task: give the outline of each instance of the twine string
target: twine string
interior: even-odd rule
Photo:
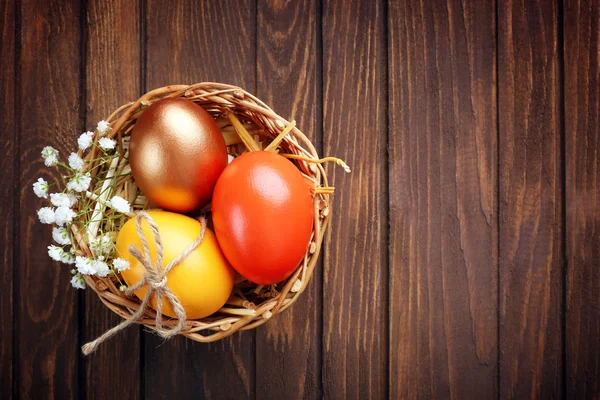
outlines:
[[[152,295],[156,296],[156,306],[155,329],[160,336],[167,339],[177,335],[186,325],[186,313],[181,303],[167,285],[167,274],[199,246],[205,236],[206,228],[206,219],[201,216],[201,232],[194,242],[187,247],[180,255],[163,268],[161,268],[164,254],[163,244],[157,225],[147,212],[142,211],[137,214],[136,223],[137,233],[141,240],[143,251],[131,244],[128,251],[145,267],[145,273],[141,280],[126,289],[125,294],[129,297],[137,290],[147,284],[148,289],[138,309],[131,316],[107,331],[95,340],[85,344],[82,348],[84,355],[88,355],[95,351],[99,345],[130,325],[140,320],[147,308]],[[177,317],[177,323],[172,329],[163,325],[162,313],[163,303],[163,296],[166,297]],[[153,264],[148,242],[142,228],[142,219],[145,219],[149,225],[154,238],[156,250],[156,263]]]

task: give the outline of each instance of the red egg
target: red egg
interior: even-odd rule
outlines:
[[[138,119],[132,131],[129,147],[129,160],[134,180],[145,196],[161,208],[179,212],[188,212],[200,208],[210,200],[215,185],[219,176],[227,164],[227,153],[225,141],[216,123],[209,113],[191,100],[180,98],[168,98],[157,101],[147,108]]]
[[[303,259],[312,233],[314,213],[313,200],[309,187],[300,171],[287,159],[277,154],[266,151],[257,151],[244,154],[234,160],[225,168],[215,187],[212,203],[212,215],[215,232],[222,251],[233,267],[243,276],[252,282],[265,285],[278,283],[290,276]]]

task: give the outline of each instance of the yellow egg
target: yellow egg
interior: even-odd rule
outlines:
[[[212,231],[207,228],[201,244],[180,263],[167,274],[167,285],[182,304],[189,319],[203,318],[214,313],[224,305],[233,288],[234,276],[233,270],[224,256]],[[148,212],[158,226],[163,245],[163,268],[180,255],[199,235],[202,227],[200,222],[184,215],[157,210]],[[145,272],[145,268],[129,251],[129,246],[133,244],[143,253],[142,243],[137,233],[136,219],[132,218],[124,224],[118,235],[116,244],[118,256],[130,262],[130,268],[121,273],[128,287],[141,280]],[[156,247],[154,238],[147,221],[143,220],[142,226],[144,234],[148,242],[152,260],[156,263]],[[163,314],[172,317],[176,317],[169,301],[163,295]],[[134,293],[143,300],[149,285],[145,285]],[[154,295],[150,301],[150,306],[156,310],[156,299]]]

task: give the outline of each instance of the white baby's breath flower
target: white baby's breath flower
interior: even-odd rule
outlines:
[[[102,135],[104,135],[108,132],[109,128],[109,124],[107,121],[103,120],[102,119],[99,123],[98,121],[97,128],[98,132]]]
[[[79,149],[84,150],[88,149],[91,145],[93,141],[93,132],[88,131],[80,135],[78,139],[78,145]]]
[[[74,256],[69,252],[63,250],[63,252],[61,255],[60,261],[66,264],[74,264],[75,262]]]
[[[61,206],[56,209],[55,214],[55,221],[57,225],[62,226],[67,223],[71,223],[76,214],[74,211],[69,208],[64,206]]]
[[[119,212],[126,214],[130,212],[130,205],[128,201],[119,196],[114,196],[110,201],[112,208]]]
[[[45,146],[47,147],[44,147],[41,153],[42,157],[44,160],[46,166],[50,167],[56,165],[58,161],[58,156],[59,152],[57,150],[50,146]]]
[[[107,263],[104,262],[99,260],[95,260],[94,263],[94,269],[96,270],[96,274],[100,277],[106,277],[110,273],[110,269],[107,264]]]
[[[47,198],[48,196],[48,189],[49,187],[47,181],[46,181],[42,178],[38,178],[38,181],[33,184],[33,190],[37,197],[42,198]]]
[[[100,241],[105,255],[110,255],[112,252],[114,246],[112,238],[109,234],[106,234],[101,237]]]
[[[115,258],[117,259],[113,260],[113,267],[119,272],[121,272],[130,268],[130,264],[128,261],[121,258]]]
[[[78,155],[76,153],[72,152],[68,158],[69,166],[76,171],[80,171],[83,167],[84,166],[84,162],[82,158]]]
[[[102,252],[102,249],[99,236],[96,238],[90,241],[89,246],[90,250],[91,250],[96,254],[98,254]]]
[[[41,223],[44,224],[53,224],[55,221],[55,210],[49,207],[43,207],[37,211],[38,217]]]
[[[104,256],[110,256],[114,248],[114,244],[110,235],[107,234],[97,237],[91,241],[89,246],[92,251],[97,255],[100,260],[101,257],[103,262]]]
[[[63,206],[66,207],[71,207],[77,202],[77,198],[75,195],[66,193],[54,193],[50,194],[51,201],[54,206],[59,207]]]
[[[94,266],[94,260],[91,259],[86,257],[78,256],[77,256],[75,260],[75,264],[77,271],[81,274],[88,275],[92,275],[96,274],[96,270]]]
[[[80,173],[76,173],[67,184],[67,189],[72,190],[76,192],[81,192],[86,191],[89,187],[91,181],[91,177],[89,173],[84,175]]]
[[[50,257],[51,258],[56,261],[61,261],[61,257],[63,253],[63,249],[60,247],[54,245],[50,245],[49,247],[48,245],[48,253]]]
[[[49,255],[53,260],[62,262],[66,264],[71,264],[75,263],[73,255],[70,252],[66,251],[65,252],[63,248],[53,245],[49,245],[51,246],[48,246],[48,253]]]
[[[71,242],[67,229],[63,227],[54,227],[52,233],[53,240],[57,243],[61,245],[66,245],[71,244]]]
[[[81,274],[77,274],[72,277],[71,281],[70,281],[72,286],[77,289],[85,289],[86,287],[85,281],[82,275]]]
[[[115,148],[116,142],[115,140],[108,138],[101,138],[98,142],[99,146],[104,150],[110,150]]]

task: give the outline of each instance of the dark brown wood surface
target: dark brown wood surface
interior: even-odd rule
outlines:
[[[335,154],[346,160],[355,172],[350,176],[340,168],[330,168],[330,180],[337,186],[331,224],[326,238],[323,271],[323,395],[328,398],[354,399],[367,397],[384,398],[388,392],[387,377],[388,366],[387,281],[388,268],[387,251],[387,207],[386,140],[387,136],[386,89],[385,7],[382,1],[364,2],[358,1],[335,0],[323,2],[323,153]],[[346,232],[342,236],[334,232]]]
[[[445,3],[428,1],[393,3],[389,11],[390,42],[389,108],[390,244],[390,303],[390,378],[391,398],[497,398],[497,386],[497,164],[495,7],[493,2],[482,0],[463,5],[460,1]]]
[[[49,225],[39,225],[36,213],[40,203],[32,192],[32,185],[40,176],[49,181],[59,178],[57,170],[45,167],[40,155],[41,149],[48,143],[55,147],[63,157],[76,148],[76,135],[84,129],[83,80],[82,60],[84,12],[79,1],[50,2],[39,0],[20,1],[19,20],[18,78],[16,91],[19,149],[15,155],[19,157],[18,185],[19,197],[19,213],[16,230],[17,234],[15,288],[14,386],[14,392],[25,398],[39,398],[46,392],[57,398],[75,398],[81,393],[83,368],[79,347],[81,328],[84,324],[80,292],[69,289],[70,267],[50,260],[47,253],[51,229]],[[43,87],[44,96],[35,95]]]
[[[87,4],[85,27],[86,38],[85,81],[86,127],[90,129],[114,110],[115,104],[120,104],[129,99],[134,99],[142,94],[142,88],[140,80],[141,46],[141,11],[138,1],[127,0],[107,2],[100,0],[89,0]],[[141,328],[137,327],[120,333],[120,340],[111,343],[111,352],[98,352],[97,357],[85,359],[85,394],[88,399],[116,398],[120,397],[134,400],[140,398],[139,383],[141,371],[140,340]],[[94,315],[94,318],[86,318],[83,328],[81,344],[93,340],[107,330],[119,323],[120,318],[105,307],[97,296],[86,296],[83,301],[85,315]],[[120,41],[126,37],[131,39],[126,41]],[[113,76],[118,69],[118,76]],[[116,382],[114,376],[120,377]]]
[[[0,169],[4,178],[0,197],[0,398],[313,399],[374,398],[599,399],[600,391],[600,4],[593,0],[428,1],[422,0],[200,1],[0,0]],[[182,338],[165,341],[137,327],[127,329],[87,359],[80,356],[80,345],[119,321],[91,292],[71,290],[69,267],[51,262],[46,253],[51,229],[38,223],[35,213],[41,204],[30,189],[38,177],[51,178],[57,174],[44,166],[39,153],[46,144],[56,147],[64,159],[76,146],[77,135],[93,126],[115,108],[162,84],[216,81],[237,84],[258,95],[284,117],[294,118],[322,154],[343,157],[354,170],[349,176],[333,164],[326,167],[335,190],[330,229],[313,280],[298,303],[263,326],[216,343],[202,344]]]
[[[4,221],[0,224],[0,262],[2,266],[0,273],[0,327],[0,398],[10,398],[13,392],[14,372],[14,355],[13,351],[14,335],[13,322],[14,324],[13,281],[15,266],[15,253],[17,248],[15,244],[18,202],[15,201],[17,190],[16,162],[18,162],[18,142],[15,115],[16,100],[15,95],[16,76],[15,71],[16,45],[15,28],[14,23],[17,11],[14,3],[10,0],[1,0],[0,5],[1,24],[0,33],[0,96],[4,99],[0,109],[0,150],[5,157],[0,157],[0,168],[5,178],[4,184],[0,186],[0,221]]]
[[[320,95],[320,72],[317,68],[319,39],[317,29],[320,10],[316,1],[300,1],[283,3],[264,1],[257,1],[257,70],[256,95],[268,104],[277,104],[277,112],[297,121],[302,130],[316,145],[317,151],[321,152],[322,137]],[[321,398],[322,393],[321,378],[321,338],[322,264],[319,264],[310,285],[294,307],[295,312],[278,316],[278,324],[265,324],[256,330],[256,399],[290,399]]]
[[[510,0],[499,9],[498,21],[499,147],[499,311],[499,370],[501,398],[560,398],[563,394],[563,296],[564,274],[563,234],[564,222],[562,214],[563,198],[563,184],[561,176],[561,143],[560,76],[558,30],[558,5],[532,1]]]
[[[600,3],[592,1],[566,1],[564,12],[564,56],[565,62],[564,67],[566,191],[566,251],[567,263],[566,296],[566,392],[574,398],[600,398],[600,193]]]

